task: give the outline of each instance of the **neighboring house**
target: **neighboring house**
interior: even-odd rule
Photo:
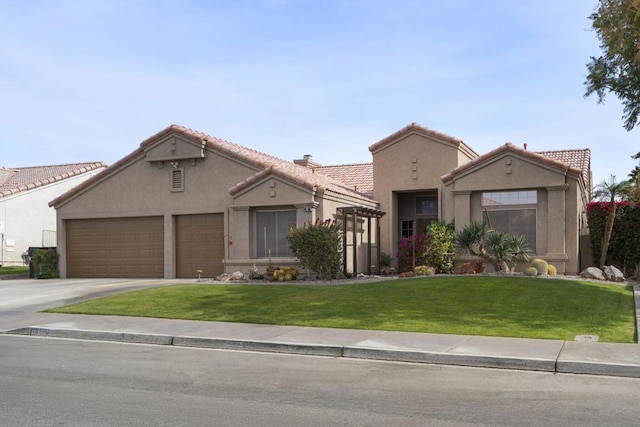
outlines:
[[[196,277],[199,269],[206,278],[227,271],[248,271],[254,264],[263,270],[269,262],[279,265],[296,264],[285,237],[291,226],[321,219],[336,219],[344,225],[345,268],[349,271],[370,272],[381,250],[394,256],[399,238],[421,232],[433,220],[454,221],[458,230],[471,220],[489,220],[494,228],[527,235],[536,256],[549,260],[563,273],[579,272],[579,236],[586,233],[583,208],[591,198],[590,150],[566,150],[535,153],[508,143],[481,157],[460,140],[413,123],[369,147],[373,163],[327,166],[316,164],[310,155],[290,162],[179,126],[173,125],[142,142],[136,150],[94,178],[49,203],[57,209],[59,265],[61,277]]]
[[[0,168],[0,265],[23,265],[22,255],[30,247],[56,246],[56,211],[48,206],[48,202],[54,198],[66,192],[106,167],[102,162],[85,163],[16,168]]]

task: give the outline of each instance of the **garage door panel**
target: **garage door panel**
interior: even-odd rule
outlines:
[[[67,220],[67,277],[164,277],[164,224],[163,217],[140,217],[138,218],[120,218]]]
[[[224,257],[224,219],[223,214],[200,214],[196,215],[182,215],[176,217],[176,271],[178,278],[198,277],[197,270],[202,270],[202,277],[214,277],[224,272],[222,261]]]

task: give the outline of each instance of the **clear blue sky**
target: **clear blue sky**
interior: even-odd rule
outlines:
[[[321,0],[120,1],[116,0],[40,1],[0,0],[0,166],[15,167],[102,160],[111,164],[135,149],[141,141],[174,123],[188,127],[290,160],[309,154],[322,164],[371,162],[368,146],[414,121],[461,139],[481,155],[506,142],[527,143],[532,151],[591,147],[595,183],[615,174],[623,180],[636,163],[629,157],[639,151],[638,130],[627,132],[622,127],[620,102],[611,95],[603,106],[593,97],[583,98],[587,62],[600,51],[588,17],[596,6],[596,0],[441,0]]]

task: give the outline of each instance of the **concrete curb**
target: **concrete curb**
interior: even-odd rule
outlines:
[[[6,334],[35,336],[55,338],[76,339],[84,340],[117,342],[142,344],[163,345],[173,345],[173,337],[168,335],[163,335],[143,334],[102,331],[78,330],[54,329],[34,327],[28,327],[6,332]]]
[[[551,359],[547,360],[479,355],[472,355],[436,352],[399,350],[387,349],[379,349],[356,347],[344,347],[343,357],[350,358],[379,360],[418,363],[450,365],[459,366],[524,370],[555,372],[556,361]]]
[[[580,361],[570,361],[558,361],[556,373],[580,374],[597,375],[636,378],[640,378],[640,366],[634,365],[629,365],[614,363],[588,362]]]
[[[342,346],[322,345],[296,344],[273,342],[211,338],[189,337],[174,337],[173,342],[173,346],[234,350],[281,353],[335,357],[342,357]]]
[[[640,344],[640,285],[633,285],[634,295],[634,305],[636,320],[636,343]]]
[[[592,361],[586,360],[573,360],[571,353],[563,356],[564,347],[555,357],[546,359],[473,354],[465,354],[386,348],[375,348],[321,344],[305,344],[264,341],[182,336],[72,329],[58,329],[42,327],[27,327],[9,331],[3,333],[10,335],[23,335],[56,338],[173,346],[180,347],[203,348],[292,354],[402,362],[522,370],[538,371],[556,373],[582,374],[640,378],[640,364],[634,362],[633,356],[630,356],[629,363]]]

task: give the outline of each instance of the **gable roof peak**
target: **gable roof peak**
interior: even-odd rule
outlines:
[[[495,158],[505,153],[512,153],[528,159],[554,167],[567,171],[570,170],[586,179],[585,176],[586,171],[583,166],[569,160],[555,156],[548,155],[550,152],[534,152],[513,144],[508,142],[473,160],[454,169],[440,179],[445,183],[451,181],[458,175],[465,171],[470,170],[482,163],[490,159]]]
[[[371,154],[393,144],[400,139],[413,133],[418,133],[426,135],[452,145],[459,149],[461,146],[464,150],[468,150],[474,156],[478,156],[476,152],[469,147],[460,139],[452,136],[421,125],[416,122],[413,122],[408,125],[368,147]]]

